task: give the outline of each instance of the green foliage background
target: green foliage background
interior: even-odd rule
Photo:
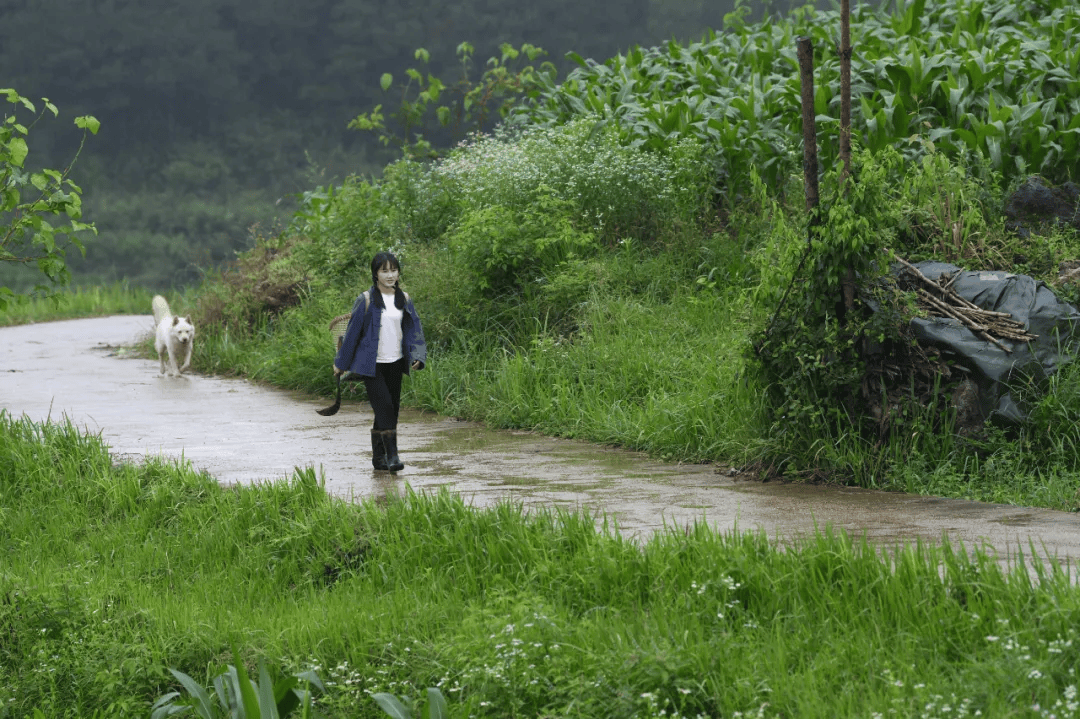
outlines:
[[[138,3],[0,0],[0,87],[13,87],[29,98],[48,97],[65,113],[60,122],[36,130],[30,158],[39,167],[57,167],[71,159],[79,140],[66,118],[90,113],[102,121],[102,132],[89,144],[72,179],[85,189],[84,218],[101,229],[85,258],[72,257],[71,269],[78,284],[126,280],[157,291],[194,285],[253,245],[256,233],[280,230],[297,207],[293,195],[353,175],[376,176],[394,156],[369,137],[346,129],[356,113],[398,101],[399,87],[387,95],[378,83],[383,73],[398,73],[414,63],[414,50],[424,48],[432,59],[421,69],[453,83],[462,73],[455,50],[464,39],[476,46],[474,77],[503,43],[539,45],[562,73],[572,65],[563,56],[570,51],[603,59],[634,44],[661,42],[673,36],[692,38],[720,25],[732,2],[707,3],[696,0],[548,0],[527,4],[470,0],[451,4],[419,0],[392,3],[379,0],[321,0],[303,4],[197,0],[178,6],[158,0]],[[36,282],[33,275],[3,266],[0,284],[26,290]],[[432,138],[445,145],[456,135],[430,127]]]

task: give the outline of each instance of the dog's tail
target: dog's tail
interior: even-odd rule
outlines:
[[[168,304],[165,298],[160,295],[155,295],[152,301],[152,305],[155,325],[159,325],[163,318],[171,316],[171,312]]]

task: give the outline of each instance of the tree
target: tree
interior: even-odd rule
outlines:
[[[38,113],[33,103],[9,87],[0,91],[14,107],[10,115],[6,114],[0,127],[0,261],[26,265],[35,264],[51,285],[39,284],[33,290],[51,294],[56,287],[69,283],[70,276],[65,259],[67,248],[74,246],[85,255],[85,249],[77,234],[84,231],[97,232],[93,224],[81,222],[81,190],[68,176],[85,142],[87,133],[97,134],[99,123],[93,116],[79,116],[73,123],[83,131],[82,141],[70,164],[62,171],[49,169],[27,170],[24,165],[28,154],[27,137],[31,128],[49,111],[56,118],[59,110],[46,98],[42,99],[43,108],[28,126],[21,124],[15,113],[21,107],[33,113]],[[20,296],[7,287],[0,286],[0,310],[5,309],[8,303]],[[66,218],[57,226],[52,225],[53,217]]]

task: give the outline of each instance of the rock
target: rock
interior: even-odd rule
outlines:
[[[1080,260],[1063,261],[1059,265],[1059,276],[1057,279],[1057,285],[1063,285],[1069,283],[1080,283]]]
[[[975,381],[967,376],[952,393],[951,403],[955,411],[955,429],[960,435],[970,434],[984,423],[980,407],[979,388]]]
[[[1080,186],[1072,182],[1067,182],[1056,188],[1040,176],[1032,176],[1008,198],[1005,206],[1006,228],[1016,232],[1022,238],[1028,237],[1032,230],[1043,224],[1064,224],[1080,230]]]

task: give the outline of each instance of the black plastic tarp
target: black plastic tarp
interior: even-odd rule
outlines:
[[[951,264],[939,262],[923,262],[915,265],[926,277],[936,282],[943,275],[958,274],[950,286],[958,295],[985,310],[1007,313],[1039,339],[1025,343],[1001,338],[1000,342],[1013,351],[1009,352],[979,336],[953,318],[916,318],[910,322],[919,344],[937,348],[966,368],[978,386],[980,410],[984,419],[1016,424],[1024,421],[1026,413],[1014,398],[1009,388],[1017,383],[1041,385],[1045,379],[1074,358],[1080,344],[1080,312],[1073,306],[1060,300],[1046,284],[1029,276],[999,271],[966,271]]]

